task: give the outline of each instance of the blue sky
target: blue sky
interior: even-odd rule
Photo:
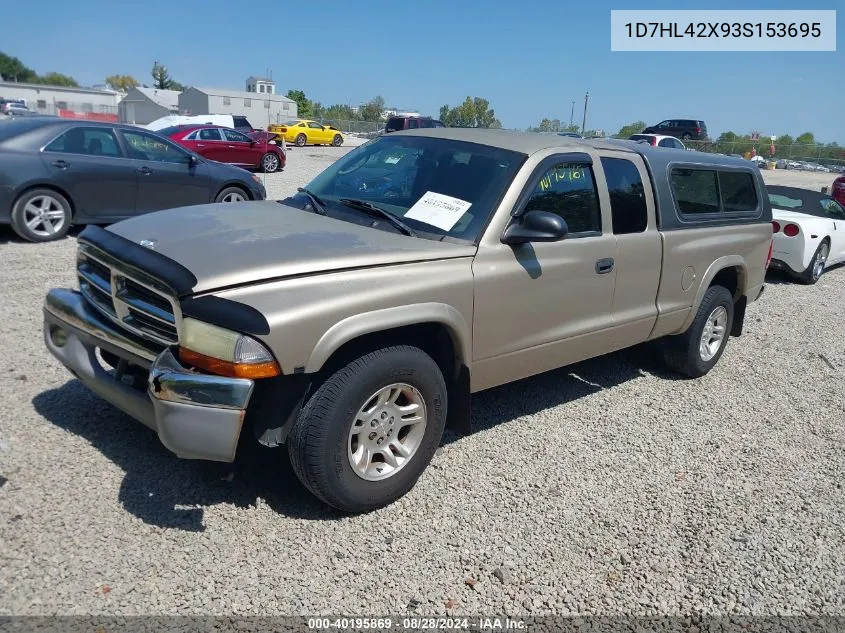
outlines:
[[[768,134],[814,132],[818,140],[845,143],[845,52],[840,34],[837,52],[673,53],[610,52],[610,9],[632,8],[629,2],[607,3],[597,0],[575,2],[422,0],[408,4],[389,0],[303,2],[300,9],[275,1],[242,5],[228,0],[205,0],[201,3],[149,0],[118,10],[119,3],[105,0],[43,1],[7,4],[0,22],[0,50],[17,57],[38,72],[58,71],[69,74],[85,85],[100,83],[111,73],[131,74],[144,83],[151,83],[149,72],[154,59],[166,64],[175,79],[185,84],[243,89],[246,76],[263,74],[269,67],[281,91],[297,88],[326,105],[338,102],[357,104],[381,93],[388,104],[436,115],[443,104],[456,105],[468,95],[487,97],[504,127],[519,128],[537,124],[544,116],[569,122],[572,99],[580,123],[585,91],[590,92],[587,126],[615,132],[624,124],[640,119],[652,124],[669,117],[704,118],[712,135],[727,130]],[[804,9],[803,3],[780,0],[742,2],[674,0],[636,3],[643,9]],[[845,6],[841,0],[815,0],[810,9],[837,9],[837,32],[844,33]]]

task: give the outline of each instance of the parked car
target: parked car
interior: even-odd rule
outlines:
[[[7,115],[13,115],[24,116],[33,112],[27,107],[25,100],[10,100],[0,99],[0,112]]]
[[[582,135],[576,132],[558,132],[559,136],[575,138],[583,138]]]
[[[198,126],[178,126],[174,128],[165,128],[159,132],[181,145],[204,157],[218,162],[231,164],[250,169],[260,169],[268,173],[273,173],[285,167],[286,161],[286,153],[282,146],[270,143],[266,138],[262,141],[259,137],[253,138],[230,128],[208,125]]]
[[[845,175],[838,177],[834,180],[831,189],[831,195],[840,205],[845,206]]]
[[[204,114],[200,115],[169,115],[158,119],[148,124],[145,128],[156,131],[166,128],[181,125],[214,125],[231,128],[243,133],[248,133],[257,129],[250,122],[246,116],[222,114]]]
[[[436,128],[445,127],[441,121],[428,117],[398,115],[394,115],[387,118],[384,130],[385,134],[403,130],[410,130],[424,128]]]
[[[701,120],[679,119],[670,119],[662,121],[656,125],[645,128],[641,133],[648,134],[656,134],[676,137],[685,140],[707,140],[707,130],[705,122]]]
[[[686,149],[685,145],[675,137],[653,134],[634,134],[629,137],[629,140],[642,141],[647,141],[651,146],[666,147],[676,149]]]
[[[831,197],[816,191],[793,187],[768,185],[767,190],[772,209],[773,242],[772,269],[785,271],[802,283],[815,284],[828,266],[845,261],[845,207]]]
[[[154,133],[135,126],[53,118],[27,117],[0,124],[0,224],[10,224],[17,234],[30,241],[43,242],[57,239],[65,235],[71,224],[105,224],[160,209],[214,202],[234,202],[265,199],[265,190],[259,178],[240,168],[209,161]]]
[[[341,146],[344,141],[343,133],[335,127],[328,125],[323,125],[316,121],[304,119],[298,119],[282,124],[271,124],[267,130],[284,138],[285,142],[295,144],[298,148],[309,144],[314,145],[332,145],[336,147]]]
[[[692,378],[707,374],[719,360],[730,337],[741,335],[747,306],[761,295],[772,244],[771,210],[760,172],[745,161],[618,141],[589,141],[506,130],[448,129],[391,133],[354,148],[282,203],[195,206],[127,220],[107,228],[89,227],[79,235],[77,266],[81,290],[52,289],[44,303],[44,338],[47,348],[85,384],[156,431],[163,444],[180,457],[228,462],[252,440],[268,446],[287,445],[294,471],[310,492],[341,511],[361,512],[385,505],[409,492],[432,458],[447,422],[467,430],[472,393],[651,340],[672,369]],[[394,186],[361,187],[375,173]],[[114,377],[136,375],[137,384]]]

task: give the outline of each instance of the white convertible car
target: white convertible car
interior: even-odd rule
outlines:
[[[845,261],[845,208],[829,196],[812,190],[781,186],[767,186],[768,196],[772,206],[773,250],[770,268],[783,270],[791,274],[802,283],[813,284],[820,278],[827,266]]]

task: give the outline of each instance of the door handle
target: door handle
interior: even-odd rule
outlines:
[[[144,175],[148,175],[152,173],[152,171],[149,167],[143,166],[145,167],[142,167],[137,170],[140,174]]]
[[[59,159],[51,162],[52,165],[60,169],[67,169],[70,165],[67,161]]]
[[[595,268],[597,274],[604,274],[608,273],[612,271],[614,266],[614,258],[604,258],[596,261]]]
[[[198,142],[197,147],[205,147],[205,144],[203,143],[199,143]]]
[[[232,145],[228,145],[227,147],[229,148],[233,148],[236,146]]]

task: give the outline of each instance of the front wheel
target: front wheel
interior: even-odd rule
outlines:
[[[410,490],[429,463],[441,439],[446,420],[447,392],[443,375],[434,360],[420,349],[408,346],[396,346],[378,350],[356,359],[330,376],[317,390],[304,406],[288,438],[288,449],[294,471],[302,483],[318,498],[337,509],[351,513],[366,512],[392,503]]]
[[[680,335],[665,337],[661,342],[665,362],[671,369],[693,378],[700,377],[708,373],[719,360],[727,344],[733,324],[734,308],[733,297],[729,290],[721,286],[711,286],[704,296],[694,319],[687,331]]]
[[[336,134],[333,139],[332,144],[334,147],[338,147],[342,145],[343,141],[343,139],[341,135],[340,134]]]
[[[268,152],[261,158],[261,165],[264,172],[269,173],[274,173],[279,170],[280,164],[279,156],[272,152]]]
[[[243,202],[249,199],[245,192],[240,187],[225,187],[216,197],[214,202],[221,203]]]

